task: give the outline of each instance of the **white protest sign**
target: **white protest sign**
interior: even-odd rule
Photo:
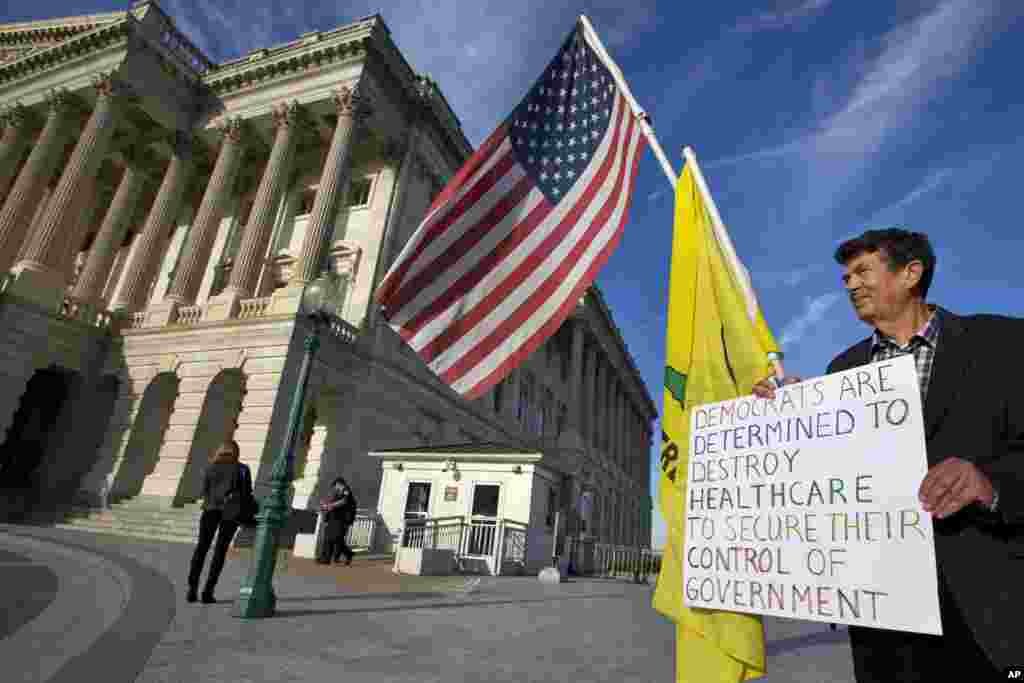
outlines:
[[[686,545],[683,569],[685,605],[698,607],[941,635],[933,532],[930,515],[922,509],[916,494],[927,470],[921,399],[913,356],[908,355],[780,388],[773,401],[749,397],[696,407],[692,412],[686,507]]]

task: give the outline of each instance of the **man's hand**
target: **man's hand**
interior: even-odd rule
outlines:
[[[929,470],[920,487],[919,498],[925,510],[938,519],[943,519],[959,511],[971,503],[978,502],[990,507],[994,493],[991,481],[974,464],[959,458],[952,457],[944,460]]]
[[[775,383],[774,376],[769,376],[753,386],[752,393],[759,398],[774,400],[776,387]],[[801,378],[794,376],[788,376],[783,379],[783,385],[789,385],[801,382]]]

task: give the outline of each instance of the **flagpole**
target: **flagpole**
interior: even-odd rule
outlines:
[[[608,68],[621,91],[627,100],[634,114],[638,119],[652,151],[661,165],[670,184],[674,189],[678,179],[678,175],[674,170],[659,143],[649,122],[647,113],[639,106],[632,94],[621,71],[605,48],[596,31],[585,15],[581,14],[580,21],[588,38],[596,52]]]
[[[740,283],[748,306],[748,312],[753,316],[760,308],[749,274],[738,257],[733,244],[698,164],[694,150],[689,145],[683,148],[683,156],[685,163],[690,166],[693,176],[711,216],[713,228],[716,236],[732,269]],[[782,352],[770,353],[770,360],[774,369],[776,378],[780,383],[784,376],[784,369],[782,363]]]

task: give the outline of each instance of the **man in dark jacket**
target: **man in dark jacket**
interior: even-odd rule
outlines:
[[[926,235],[898,229],[870,231],[839,246],[834,257],[845,269],[843,280],[858,318],[875,329],[872,335],[838,355],[828,366],[829,374],[910,353],[915,358],[923,402],[928,471],[917,493],[924,510],[933,515],[943,636],[850,626],[849,631],[857,683],[951,680],[988,680],[1004,667],[1021,664],[1024,639],[1019,625],[1024,604],[1024,441],[1024,366],[1018,357],[1024,345],[1024,320],[992,315],[958,316],[925,301],[935,268],[935,256]],[[756,395],[771,398],[775,395],[769,379],[755,386]]]
[[[331,484],[332,493],[320,508],[326,515],[326,523],[323,552],[318,561],[325,564],[332,562],[339,563],[342,555],[346,556],[346,564],[350,565],[354,556],[354,551],[346,544],[346,538],[349,530],[356,517],[356,501],[351,489],[342,477],[338,477]]]

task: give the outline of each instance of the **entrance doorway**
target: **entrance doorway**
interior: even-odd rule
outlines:
[[[0,447],[0,488],[28,490],[35,488],[35,475],[49,450],[53,429],[62,408],[68,397],[70,373],[54,366],[36,371],[30,379],[3,443]]]

